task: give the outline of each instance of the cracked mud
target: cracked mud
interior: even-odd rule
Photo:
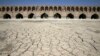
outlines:
[[[0,23],[0,56],[100,56],[100,22],[94,23],[96,22],[84,22],[79,24],[71,22],[69,23],[59,23],[61,22],[57,23],[43,22],[38,23],[40,22],[6,22],[2,23]]]

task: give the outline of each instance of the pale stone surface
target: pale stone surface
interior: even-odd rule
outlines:
[[[91,20],[87,21],[83,20],[84,21],[80,20],[72,20],[74,21],[68,20],[59,21],[61,20],[57,21],[56,20],[54,21],[35,21],[31,22],[27,21],[28,22],[16,21],[11,22],[1,21],[0,24],[0,56],[100,56],[100,21],[95,21]]]

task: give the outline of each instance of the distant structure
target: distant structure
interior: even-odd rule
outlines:
[[[82,19],[90,19],[88,18],[93,19],[99,19],[100,17],[100,7],[99,6],[95,7],[97,6],[87,6],[89,7],[85,6],[0,6],[0,18],[7,19],[15,19],[13,18],[18,19],[25,19],[23,18],[31,19],[42,18],[40,19],[45,18],[45,19],[50,18],[55,18],[60,19],[64,18],[69,19],[73,19],[77,18]]]

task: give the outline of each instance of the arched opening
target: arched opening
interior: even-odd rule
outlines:
[[[48,15],[45,13],[44,12],[41,16],[41,18],[48,18]]]
[[[99,19],[99,16],[97,14],[93,14],[91,17],[91,19]]]
[[[71,7],[71,10],[74,11],[74,7]]]
[[[85,14],[81,14],[79,17],[79,19],[86,19],[86,15]]]
[[[18,11],[18,7],[15,7],[15,11]]]
[[[59,13],[55,13],[57,14],[54,14],[54,18],[61,18],[61,15]]]
[[[55,6],[54,5],[54,10],[57,11],[57,7]]]
[[[70,13],[70,14],[67,15],[67,17],[73,19],[74,17],[74,15]]]
[[[100,7],[97,7],[97,11],[99,12],[100,11]]]
[[[93,7],[93,11],[95,12],[96,11],[96,7]]]
[[[8,7],[7,6],[6,11],[9,11],[11,9]]]
[[[23,10],[22,9],[22,7],[19,7],[19,11]]]
[[[67,7],[67,10],[70,11],[70,7]]]
[[[34,16],[33,12],[32,14],[31,12],[28,16],[28,18],[33,18]]]
[[[51,6],[50,5],[49,10],[53,10],[53,7]]]
[[[11,19],[11,16],[8,14],[4,14],[3,18],[6,19]]]
[[[2,7],[2,11],[5,11],[5,7]]]
[[[46,12],[48,10],[48,6],[46,6],[45,9]]]
[[[61,5],[60,7],[59,5],[58,10],[61,11],[62,9]]]
[[[32,9],[32,11],[35,10],[35,6],[33,6]]]
[[[9,53],[7,56],[11,56]]]
[[[87,7],[84,7],[84,11],[87,11]]]
[[[80,11],[83,11],[83,7],[80,7]]]
[[[79,11],[79,7],[76,7],[76,11]]]
[[[31,7],[28,7],[28,11],[32,10],[31,9]]]
[[[27,10],[26,9],[26,7],[23,7],[23,11]]]
[[[22,19],[23,17],[23,15],[19,13],[16,15],[17,20],[18,19]]]
[[[42,12],[44,9],[43,5],[40,9]]]

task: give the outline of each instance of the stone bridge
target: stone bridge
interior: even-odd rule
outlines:
[[[98,6],[0,6],[0,18],[7,19],[15,19],[13,18],[18,19],[26,18],[29,19],[43,18],[47,19],[48,18],[53,18],[64,19],[62,18],[70,19],[68,18],[73,19],[77,19],[75,18],[84,19],[99,19],[100,15],[100,7]]]

